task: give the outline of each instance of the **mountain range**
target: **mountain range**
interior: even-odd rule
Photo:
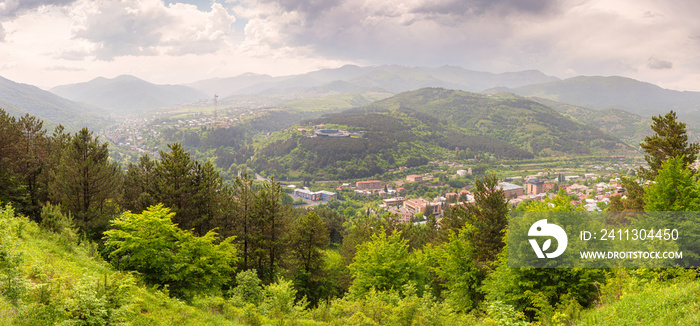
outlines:
[[[183,85],[158,85],[127,75],[110,79],[99,77],[87,82],[60,86],[51,89],[51,93],[30,85],[16,83],[0,77],[0,107],[16,116],[28,113],[43,119],[49,124],[63,124],[69,127],[99,123],[109,117],[133,115],[154,108],[171,107],[186,103],[196,106],[209,106],[210,102],[201,102],[218,95],[222,103],[245,96],[266,96],[280,103],[293,99],[330,98],[334,96],[361,95],[366,98],[381,98],[426,87],[437,87],[489,94],[510,93],[526,97],[558,111],[584,124],[596,126],[632,145],[638,143],[649,131],[649,117],[673,110],[677,111],[681,120],[687,123],[692,137],[700,135],[700,92],[684,92],[664,89],[655,85],[623,77],[580,76],[562,80],[535,70],[495,74],[475,71],[453,66],[429,67],[413,67],[390,65],[364,67],[347,65],[339,68],[318,70],[304,74],[277,77],[248,73],[234,77],[209,79]]]
[[[148,109],[174,105],[206,99],[208,96],[192,88],[180,85],[157,85],[129,75],[123,75],[110,79],[99,77],[87,82],[83,83],[60,86],[52,88],[51,92],[70,100],[104,108],[111,114],[122,116],[140,113]]]
[[[270,141],[261,145],[254,158],[253,164],[257,170],[276,175],[297,177],[304,172],[331,178],[361,178],[383,173],[399,166],[413,166],[450,157],[468,158],[486,154],[503,159],[530,159],[536,157],[571,155],[636,155],[635,149],[593,126],[582,124],[538,102],[512,94],[487,95],[441,88],[424,88],[414,91],[404,92],[368,105],[315,119],[300,122],[298,126],[278,131],[269,136]],[[327,128],[345,130],[356,136],[343,138],[307,137],[306,130],[322,124]]]
[[[619,109],[646,117],[667,113],[671,110],[678,112],[680,117],[687,117],[695,121],[700,121],[700,92],[686,92],[665,89],[652,84],[628,78],[616,76],[605,77],[599,76],[578,76],[572,78],[545,83],[526,85],[520,87],[510,88],[501,87],[486,91],[490,93],[497,92],[506,92],[529,97],[537,97],[597,110],[608,109]]]
[[[35,86],[13,82],[13,81],[0,77],[0,108],[4,110],[9,114],[16,117],[28,114],[38,117],[45,121],[45,127],[61,124],[70,131],[76,131],[82,126],[96,127],[104,124],[106,112],[102,108],[74,102],[39,88]]]
[[[425,87],[440,87],[478,92],[498,86],[507,87],[513,87],[550,82],[560,80],[556,77],[548,76],[535,70],[497,74],[468,70],[460,67],[450,66],[443,66],[435,68],[421,67],[410,67],[395,65],[387,65],[364,67],[353,65],[347,65],[339,68],[321,70],[299,75],[275,77],[248,73],[239,76],[228,78],[218,78],[201,81],[186,85],[208,94],[215,93],[223,97],[256,94],[277,95],[295,93],[325,89],[330,93],[334,92],[344,94],[349,91],[368,90],[372,89],[397,93]]]

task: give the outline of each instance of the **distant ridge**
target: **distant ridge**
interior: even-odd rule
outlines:
[[[307,90],[316,93],[320,89],[329,88],[335,91],[340,82],[344,82],[343,90],[354,91],[360,89],[379,89],[395,93],[413,90],[425,87],[442,87],[477,92],[496,87],[518,87],[530,84],[545,83],[559,80],[558,78],[546,75],[541,72],[534,70],[496,74],[469,70],[457,66],[425,67],[409,67],[397,65],[386,65],[363,67],[352,65],[346,65],[339,68],[318,70],[304,74],[276,77],[249,73],[229,78],[217,78],[200,81],[186,85],[208,94],[218,94],[223,97],[238,95],[252,95],[256,94],[267,95],[303,94]]]
[[[157,85],[129,75],[123,75],[112,79],[99,77],[87,82],[56,87],[52,88],[51,92],[71,100],[105,108],[109,113],[120,115],[136,114],[152,108],[174,105],[206,99],[208,96],[190,87],[179,85]]]
[[[529,85],[508,89],[501,88],[489,91],[507,91],[521,96],[538,97],[597,110],[606,109],[619,109],[646,117],[667,113],[671,110],[679,111],[679,116],[692,117],[693,122],[700,122],[697,118],[700,114],[700,92],[686,92],[664,89],[655,85],[629,78],[616,76],[607,77],[595,76],[580,76],[567,79],[539,84]]]
[[[11,115],[16,117],[29,114],[44,120],[46,127],[53,126],[61,124],[70,131],[76,131],[82,127],[94,127],[103,123],[107,115],[106,111],[100,108],[71,101],[39,88],[35,86],[25,84],[17,83],[6,78],[0,77],[0,107]]]

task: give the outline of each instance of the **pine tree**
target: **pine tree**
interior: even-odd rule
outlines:
[[[325,294],[327,287],[323,281],[323,251],[328,246],[329,238],[325,223],[313,210],[297,218],[291,228],[289,235],[290,242],[289,242],[291,261],[294,271],[294,282],[298,291],[298,296],[306,296],[312,305],[315,305]]]
[[[139,213],[151,206],[156,204],[155,199],[155,177],[154,173],[155,163],[149,156],[145,155],[140,157],[138,165],[130,163],[126,172],[123,185],[122,198],[122,207],[135,213]]]
[[[671,111],[664,116],[660,115],[652,118],[653,122],[651,126],[655,133],[654,135],[645,137],[644,142],[640,143],[645,153],[645,159],[649,165],[650,169],[640,168],[638,172],[640,176],[646,179],[652,180],[658,175],[658,171],[666,160],[676,157],[683,157],[683,163],[686,168],[695,161],[697,154],[700,149],[699,143],[689,143],[685,123],[677,121],[677,117],[675,111]]]
[[[70,142],[61,154],[60,162],[54,173],[53,180],[50,186],[51,195],[54,200],[73,213],[76,219],[76,223],[82,230],[99,233],[108,223],[109,217],[105,215],[103,211],[106,207],[107,200],[116,196],[121,178],[121,172],[117,164],[108,160],[108,152],[107,143],[100,143],[98,137],[94,137],[92,132],[85,128],[71,137]]]
[[[174,220],[180,228],[187,230],[195,227],[194,216],[196,209],[193,204],[194,184],[194,162],[190,158],[190,154],[185,151],[179,143],[167,146],[172,151],[168,153],[160,151],[161,160],[156,163],[154,169],[156,176],[155,188],[156,200],[172,210],[176,213]]]
[[[237,240],[241,242],[243,249],[241,263],[241,270],[247,270],[252,267],[251,252],[251,237],[253,230],[252,221],[254,213],[254,205],[257,189],[254,187],[252,178],[249,174],[246,173],[236,178],[230,192],[230,196],[233,200],[231,202],[231,210],[232,214],[229,214],[230,218],[226,222],[224,226],[225,229],[237,235]]]

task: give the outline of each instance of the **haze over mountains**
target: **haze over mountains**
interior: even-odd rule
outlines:
[[[647,133],[649,117],[675,110],[691,131],[700,130],[700,92],[683,92],[665,89],[655,85],[623,77],[580,76],[562,80],[535,70],[496,74],[469,70],[454,66],[428,67],[412,67],[389,65],[365,67],[347,65],[339,68],[315,71],[304,74],[279,77],[250,73],[228,78],[214,78],[183,85],[157,85],[132,76],[125,75],[110,79],[99,77],[87,82],[55,87],[49,93],[31,85],[19,84],[0,77],[0,106],[11,114],[17,116],[29,113],[45,120],[50,124],[60,124],[75,126],[110,117],[134,115],[151,109],[201,101],[211,101],[215,93],[223,102],[241,95],[264,96],[283,100],[356,94],[385,94],[381,97],[427,87],[436,87],[474,92],[494,93],[507,92],[531,98],[573,118],[579,122],[597,127],[633,145]],[[201,102],[197,105],[211,106],[210,102]]]
[[[112,79],[100,77],[84,83],[74,84],[55,87],[51,91],[58,95],[71,100],[105,108],[111,113],[124,116],[138,113],[148,109],[191,102],[207,98],[208,96],[189,87],[178,85],[158,85],[150,83],[133,76],[123,75]]]
[[[99,107],[77,103],[31,85],[17,83],[7,79],[0,77],[0,108],[4,109],[8,114],[17,117],[29,114],[45,120],[45,126],[62,124],[69,129],[76,129],[80,125],[95,126],[104,122],[106,111]]]
[[[619,109],[647,117],[666,113],[670,110],[675,110],[681,116],[697,116],[700,109],[700,92],[686,92],[664,89],[658,86],[628,78],[616,76],[605,77],[597,76],[580,76],[567,79],[539,84],[534,84],[513,88],[496,88],[487,92],[507,92],[529,97],[537,97],[584,107],[597,110],[606,109]]]
[[[211,79],[192,83],[187,85],[205,93],[216,93],[223,97],[235,95],[266,94],[270,95],[277,94],[297,93],[305,88],[311,91],[325,89],[329,92],[347,93],[348,88],[352,91],[374,89],[397,93],[427,87],[439,87],[477,92],[498,86],[507,87],[513,87],[550,82],[560,80],[556,77],[548,76],[535,70],[497,74],[468,70],[460,67],[450,66],[443,66],[435,68],[392,65],[361,67],[353,65],[348,65],[338,68],[321,70],[299,75],[276,77],[248,73],[236,77]]]

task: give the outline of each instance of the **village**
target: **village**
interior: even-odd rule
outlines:
[[[540,172],[525,176],[506,177],[499,180],[497,189],[502,190],[512,208],[534,201],[541,201],[555,196],[561,191],[565,192],[571,204],[577,207],[581,206],[588,212],[602,211],[608,206],[612,197],[619,196],[626,199],[626,189],[622,186],[620,177],[630,173],[632,178],[636,165],[632,164],[617,163],[607,167],[593,165],[588,167],[589,170],[596,170],[600,173],[585,173],[578,175],[567,169],[562,169],[557,173]],[[444,192],[435,197],[428,198],[424,196],[408,196],[406,186],[418,184],[433,184],[437,181],[431,173],[411,174],[400,180],[387,181],[375,180],[364,180],[353,183],[343,183],[332,191],[322,190],[314,192],[305,187],[301,188],[291,186],[294,200],[301,198],[311,204],[325,203],[337,199],[344,194],[351,195],[371,201],[381,200],[381,204],[376,205],[376,209],[397,215],[402,223],[424,223],[427,216],[432,215],[439,219],[449,207],[457,205],[473,205],[475,201],[471,187]],[[460,168],[452,177],[470,176],[473,172],[471,168]],[[454,166],[447,163],[441,166]]]

